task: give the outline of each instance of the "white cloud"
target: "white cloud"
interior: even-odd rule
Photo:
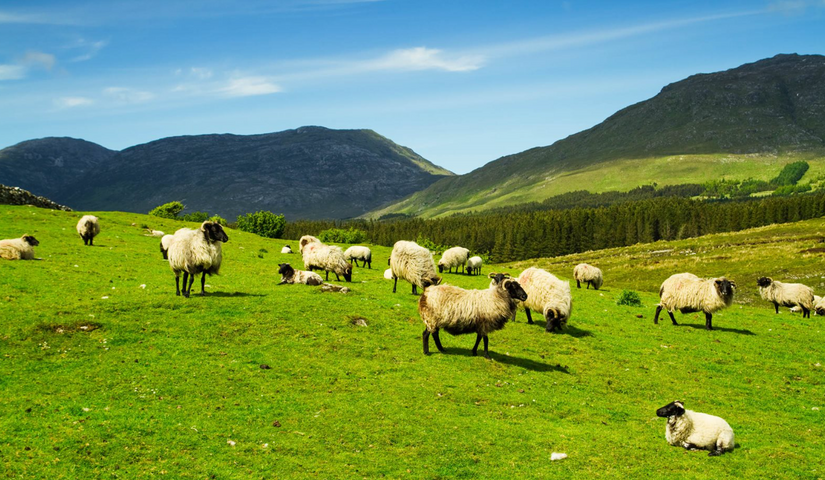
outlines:
[[[108,41],[103,40],[99,41],[89,41],[81,38],[72,44],[69,45],[65,48],[74,49],[82,50],[82,53],[69,60],[71,62],[80,62],[89,60],[95,57],[102,49],[108,45]]]
[[[485,58],[481,55],[446,56],[442,50],[423,47],[416,47],[408,49],[401,49],[390,52],[389,54],[370,63],[371,68],[382,70],[440,70],[452,72],[461,72],[477,70],[483,65]]]
[[[271,82],[267,77],[257,76],[249,76],[230,79],[229,84],[218,91],[227,96],[237,97],[263,95],[275,93],[282,91],[281,87]]]
[[[94,103],[94,100],[86,97],[64,97],[54,100],[55,107],[63,108],[68,108],[81,107],[91,105]]]
[[[213,73],[210,69],[206,68],[192,67],[189,74],[200,80],[206,80],[212,77]]]
[[[54,55],[42,52],[34,51],[27,51],[22,60],[22,63],[26,65],[31,65],[40,66],[47,70],[51,70],[56,62],[56,59]]]
[[[0,64],[0,81],[7,80],[16,80],[24,78],[26,75],[26,70],[23,66],[17,65]]]
[[[142,103],[152,100],[155,96],[154,94],[150,92],[121,87],[111,87],[104,89],[103,93],[108,97],[113,99],[118,102],[131,104]]]

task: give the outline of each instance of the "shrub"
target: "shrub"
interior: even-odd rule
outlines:
[[[196,211],[188,214],[183,215],[179,218],[182,220],[191,222],[202,223],[208,219],[209,215],[205,212]]]
[[[347,230],[334,228],[325,230],[319,233],[318,238],[325,243],[344,243],[349,244],[362,243],[367,240],[367,236],[364,231],[351,227]]]
[[[272,238],[279,238],[283,233],[286,222],[283,215],[277,215],[268,211],[259,211],[254,213],[238,216],[237,221],[237,228],[243,231],[253,233],[263,237]]]
[[[620,295],[617,301],[617,305],[637,306],[642,306],[641,299],[638,293],[634,291],[630,290],[623,290]]]
[[[177,219],[178,214],[184,210],[185,206],[181,202],[177,201],[173,201],[159,206],[151,210],[148,215],[151,215],[171,219]]]
[[[214,215],[210,217],[207,220],[217,223],[224,227],[227,227],[228,225],[226,220],[218,215]]]
[[[439,245],[429,239],[424,237],[419,234],[416,240],[417,244],[431,251],[435,255],[439,255],[449,248],[451,248],[443,245]]]

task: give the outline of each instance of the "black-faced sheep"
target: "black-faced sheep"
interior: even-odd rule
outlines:
[[[442,280],[435,272],[435,263],[429,250],[420,246],[414,242],[401,240],[395,243],[390,258],[388,262],[392,272],[394,282],[393,293],[396,292],[398,278],[405,280],[412,284],[412,293],[417,294],[417,287],[424,289],[432,285],[438,285]]]
[[[368,247],[362,246],[350,246],[344,253],[345,260],[349,261],[350,263],[355,262],[355,266],[358,266],[358,260],[364,261],[362,266],[368,266],[369,269],[371,269],[371,251]]]
[[[797,306],[801,307],[803,314],[803,318],[810,318],[810,313],[814,308],[814,298],[813,289],[805,285],[797,283],[783,283],[778,281],[774,281],[769,277],[760,277],[757,281],[761,298],[773,303],[775,307],[775,311],[778,315],[780,306],[790,307]]]
[[[283,247],[281,251],[282,254],[289,254],[294,253],[289,245],[287,245]]]
[[[528,300],[520,305],[524,309],[529,325],[533,323],[530,310],[531,308],[542,313],[546,320],[546,332],[551,332],[557,329],[561,330],[568,322],[572,309],[572,296],[569,282],[563,281],[546,271],[535,267],[530,267],[521,273],[517,280],[527,294]],[[513,319],[515,321],[515,311]]]
[[[328,245],[317,242],[314,242],[304,245],[302,252],[304,265],[306,269],[311,271],[315,269],[326,271],[326,280],[329,280],[329,272],[331,271],[336,275],[336,279],[340,280],[339,275],[343,276],[347,282],[352,282],[352,265],[346,262],[343,252],[340,247]]]
[[[94,237],[100,233],[100,227],[98,217],[91,215],[84,215],[78,222],[76,228],[77,232],[85,243],[83,245],[92,246]]]
[[[198,273],[202,273],[201,284],[201,295],[205,295],[205,275],[218,275],[222,261],[222,243],[228,241],[228,237],[219,223],[208,221],[204,221],[198,230],[184,228],[176,232],[168,251],[169,264],[176,277],[176,295],[182,295],[179,283],[180,273],[183,272],[183,296],[189,297],[195,277]]]
[[[168,251],[171,244],[174,238],[174,235],[165,235],[161,238],[160,245],[160,251],[162,254],[164,260],[168,260]]]
[[[815,296],[815,302],[814,309],[816,314],[820,316],[825,316],[825,301],[825,297],[823,297]]]
[[[483,262],[482,258],[478,256],[473,256],[468,259],[465,265],[465,272],[469,275],[478,275],[481,273],[481,269]]]
[[[589,289],[591,285],[597,290],[603,285],[603,276],[602,272],[599,268],[583,263],[577,265],[574,269],[573,275],[577,284],[577,288],[581,288],[581,282],[587,282],[587,289]]]
[[[305,235],[300,238],[299,243],[299,253],[303,254],[304,247],[309,244],[312,243],[320,243],[319,239],[313,236],[309,235]]]
[[[476,333],[477,337],[472,352],[476,356],[479,344],[484,339],[484,356],[489,359],[488,344],[488,334],[503,328],[516,310],[516,301],[524,301],[529,297],[516,280],[501,278],[498,282],[483,290],[467,290],[450,285],[437,285],[426,288],[419,300],[418,311],[426,327],[423,333],[423,350],[425,355],[429,355],[429,336],[432,335],[439,352],[445,352],[439,337],[439,330],[442,329],[453,335]]]
[[[660,302],[657,306],[654,318],[654,324],[658,324],[658,318],[662,308],[666,309],[674,325],[678,325],[673,314],[674,309],[684,313],[704,312],[706,319],[706,328],[712,331],[712,314],[721,309],[730,306],[733,300],[736,287],[736,283],[724,277],[705,279],[701,279],[695,275],[687,273],[673,275],[664,281],[659,290]]]
[[[450,274],[452,272],[452,268],[456,267],[458,272],[458,267],[463,267],[467,261],[469,256],[469,250],[462,247],[454,247],[445,251],[438,263],[438,269],[439,273],[443,273],[445,269],[449,269]]]
[[[278,272],[282,277],[278,285],[285,284],[304,284],[312,286],[322,285],[323,281],[321,276],[316,273],[308,271],[296,270],[288,263],[279,264],[279,270]]]
[[[33,247],[39,245],[39,241],[33,236],[25,234],[21,238],[0,240],[0,258],[10,260],[31,260],[35,258],[34,256]]]
[[[667,417],[666,439],[670,445],[682,447],[689,450],[710,450],[709,456],[717,456],[723,453],[733,451],[735,446],[733,430],[727,422],[719,417],[684,409],[683,402],[675,401],[663,407],[659,408],[656,413],[658,417]]]

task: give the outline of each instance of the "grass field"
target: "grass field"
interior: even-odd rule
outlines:
[[[422,355],[422,325],[408,284],[399,283],[398,294],[382,276],[390,249],[374,246],[373,270],[356,268],[350,294],[324,293],[314,287],[278,284],[277,264],[286,261],[301,268],[300,256],[278,254],[284,243],[228,229],[221,275],[207,280],[209,296],[175,297],[173,276],[158,250],[158,239],[144,236],[143,225],[170,233],[184,224],[140,215],[100,211],[102,231],[94,247],[85,247],[73,229],[80,213],[0,206],[0,239],[34,234],[42,244],[34,249],[41,261],[0,261],[0,393],[0,478],[90,479],[95,478],[497,478],[798,478],[825,479],[825,410],[823,319],[774,311],[754,296],[757,273],[780,279],[797,278],[821,291],[825,275],[821,253],[797,253],[821,245],[825,224],[822,219],[737,233],[483,268],[514,273],[534,263],[568,279],[574,263],[585,259],[604,268],[606,281],[602,291],[574,290],[573,316],[564,334],[545,334],[544,324],[526,325],[524,315],[490,338],[491,361],[469,355],[475,336],[441,337],[448,354]],[[735,278],[743,301],[714,316],[715,332],[704,331],[702,314],[676,315],[682,326],[651,323],[658,285],[669,274],[686,270]],[[736,432],[736,451],[716,458],[666,445],[664,420],[654,410],[677,398],[690,409],[724,417]],[[487,278],[445,274],[447,282],[470,288],[486,288]],[[641,290],[642,308],[615,305],[622,288]],[[550,462],[552,452],[568,453],[568,459]],[[356,318],[366,319],[367,327],[353,325]]]

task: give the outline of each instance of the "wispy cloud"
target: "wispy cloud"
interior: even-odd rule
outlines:
[[[109,87],[103,90],[103,94],[107,97],[117,102],[124,104],[133,104],[144,103],[155,98],[155,95],[151,92],[122,87]]]
[[[54,55],[37,51],[27,51],[22,59],[21,63],[27,66],[38,66],[50,71],[56,63],[56,59]]]
[[[220,93],[230,97],[239,97],[263,95],[275,93],[282,91],[281,87],[271,82],[268,78],[260,76],[249,76],[247,77],[239,77],[230,79],[228,85],[220,89]]]
[[[94,104],[94,100],[90,98],[86,97],[62,97],[54,100],[54,105],[59,108],[63,109],[88,106]]]
[[[462,72],[476,70],[482,66],[485,60],[484,56],[476,54],[472,55],[446,55],[442,50],[423,47],[395,50],[376,60],[367,62],[363,65],[366,70],[441,70],[451,72]]]
[[[780,13],[786,15],[799,15],[803,14],[811,8],[825,8],[825,0],[781,0],[771,3],[768,7],[769,12]]]
[[[25,78],[26,74],[26,70],[24,66],[18,65],[0,64],[0,81],[9,80],[16,80],[20,79]]]
[[[79,50],[79,54],[69,60],[72,63],[87,61],[95,57],[102,49],[108,45],[108,41],[104,40],[95,41],[91,41],[81,38],[63,48],[71,50]]]

